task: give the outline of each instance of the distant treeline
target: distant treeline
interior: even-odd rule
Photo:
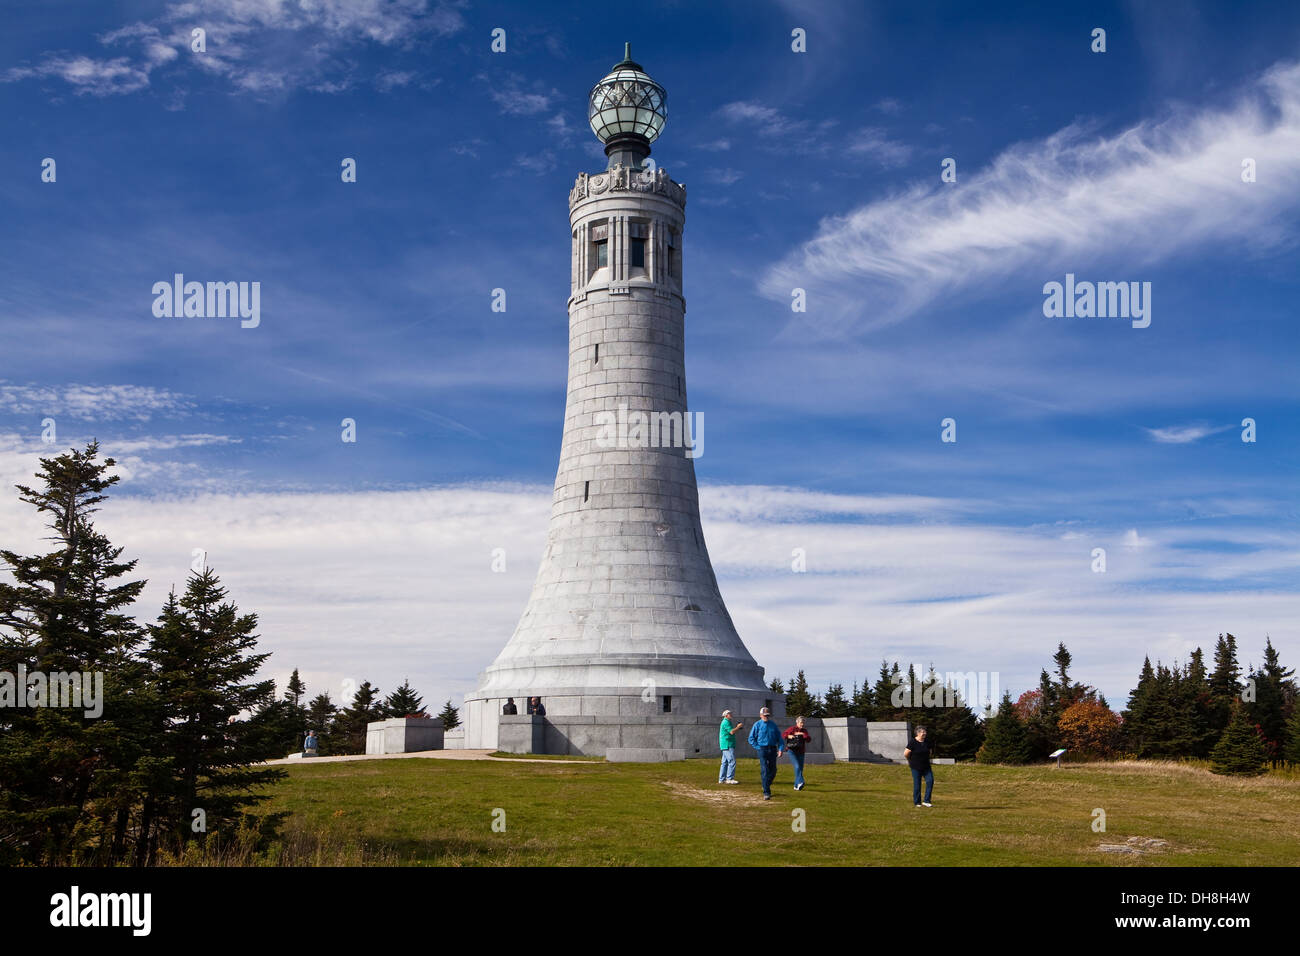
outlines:
[[[1267,636],[1260,667],[1240,668],[1235,636],[1220,634],[1216,644],[1212,669],[1206,667],[1203,650],[1197,647],[1185,665],[1144,662],[1126,709],[1116,713],[1096,688],[1071,679],[1072,656],[1062,642],[1053,658],[1055,674],[1041,670],[1039,685],[1013,701],[1007,691],[997,707],[983,706],[982,721],[955,688],[940,678],[933,667],[920,679],[911,666],[905,674],[883,661],[874,685],[866,681],[846,693],[842,684],[832,684],[822,696],[809,691],[803,670],[786,685],[774,679],[771,690],[786,694],[787,714],[814,717],[860,717],[876,721],[906,720],[926,726],[936,755],[994,763],[1020,764],[1043,759],[1062,747],[1074,758],[1209,759],[1217,773],[1255,774],[1285,763],[1300,764],[1300,713],[1294,670],[1285,668]]]
[[[319,756],[364,753],[367,723],[392,718],[429,716],[424,710],[422,697],[411,687],[408,679],[386,698],[380,699],[380,690],[366,680],[359,686],[350,704],[342,708],[335,706],[327,693],[320,693],[305,704],[306,688],[295,668],[283,699],[267,706],[277,712],[273,718],[282,729],[283,751],[288,752],[302,749],[305,731],[316,731]],[[448,700],[438,715],[446,731],[460,725],[458,710]]]

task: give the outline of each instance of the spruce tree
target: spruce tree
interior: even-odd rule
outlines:
[[[973,711],[954,688],[952,696],[953,706],[945,706],[931,713],[926,724],[928,730],[927,741],[933,739],[932,746],[936,754],[961,760],[973,759],[983,742],[985,729]]]
[[[1283,758],[1294,767],[1300,767],[1300,704],[1293,707],[1292,711],[1286,725],[1286,742],[1283,749]]]
[[[899,665],[895,662],[891,670],[883,658],[876,682],[872,689],[873,719],[883,721],[897,719],[897,713],[900,709],[893,704],[893,692],[896,686],[901,680]]]
[[[306,691],[306,686],[300,678],[298,669],[294,668],[286,687],[285,699],[291,703],[295,709],[299,708],[303,706],[303,701]]]
[[[1135,688],[1131,691],[1128,706],[1123,713],[1123,735],[1125,748],[1131,753],[1141,756],[1151,732],[1149,724],[1152,697],[1154,692],[1155,674],[1148,655],[1145,659]]]
[[[16,679],[19,667],[45,681],[57,673],[100,674],[103,714],[87,716],[86,708],[46,706],[0,709],[0,863],[67,863],[110,852],[113,836],[101,828],[116,825],[118,808],[108,803],[122,794],[104,789],[104,781],[126,775],[137,751],[129,728],[136,723],[140,669],[131,665],[131,653],[143,633],[127,611],[145,585],[145,581],[120,581],[134,570],[135,562],[120,560],[123,552],[93,527],[93,516],[119,477],[107,475],[115,460],[98,458],[98,443],[92,441],[83,449],[40,460],[38,488],[18,484],[19,498],[47,517],[54,549],[32,557],[0,549],[0,561],[15,583],[0,583],[0,670],[14,676],[14,695],[28,698],[28,686]]]
[[[981,763],[1024,764],[1032,758],[1027,729],[1017,714],[1008,692],[1004,692],[997,713],[986,722],[984,742],[976,754],[976,760]]]
[[[872,720],[874,719],[874,698],[868,681],[864,679],[860,687],[855,683],[852,697],[850,701],[850,716]]]
[[[1248,718],[1245,707],[1238,703],[1232,707],[1232,715],[1226,728],[1211,754],[1212,772],[1228,775],[1258,775],[1265,772],[1268,755],[1264,742]]]
[[[799,670],[795,678],[791,680],[786,696],[786,713],[792,719],[799,716],[813,717],[814,701],[808,691],[808,684],[803,670]]]
[[[318,738],[318,754],[323,756],[331,752],[329,748],[329,741],[338,708],[330,700],[328,693],[322,692],[312,699],[307,707],[304,734],[304,740],[307,731],[315,731]]]
[[[387,716],[399,718],[421,714],[423,710],[423,700],[409,684],[409,679],[406,679],[400,687],[387,697],[384,703],[384,708]]]
[[[448,699],[438,717],[442,720],[444,732],[452,729],[460,725],[460,720],[457,708],[453,706],[450,700]]]
[[[828,687],[822,707],[823,712],[820,716],[833,718],[849,716],[850,705],[845,696],[842,684],[836,683]]]
[[[782,682],[779,678],[775,678],[770,682],[769,689],[779,695],[784,694],[784,690]]]
[[[1031,759],[1041,759],[1057,748],[1058,738],[1057,724],[1062,709],[1060,688],[1044,668],[1040,673],[1038,708],[1032,718],[1026,722],[1025,728],[1030,748]]]
[[[1283,759],[1282,754],[1287,742],[1286,714],[1295,701],[1296,693],[1295,682],[1291,680],[1295,670],[1286,669],[1281,665],[1279,655],[1271,643],[1271,638],[1266,637],[1263,666],[1249,674],[1255,688],[1255,700],[1247,705],[1248,716],[1260,728],[1271,762],[1275,763]]]
[[[136,864],[151,863],[162,845],[177,847],[192,839],[205,840],[203,829],[196,833],[196,821],[205,820],[207,834],[232,834],[248,811],[268,796],[261,788],[286,776],[282,770],[249,766],[264,756],[265,728],[239,715],[262,709],[274,693],[274,682],[253,680],[270,654],[255,654],[257,615],[240,614],[212,569],[191,574],[183,596],[171,592],[156,624],[149,627],[149,641],[141,656],[150,666],[150,680],[161,704],[162,720],[157,731],[159,761],[153,762],[153,783],[145,797],[136,849]]]
[[[1218,635],[1214,657],[1214,668],[1208,680],[1211,698],[1211,728],[1217,737],[1226,727],[1240,693],[1240,669],[1237,661],[1236,638],[1231,633]]]
[[[366,736],[369,723],[384,719],[385,715],[379,688],[375,687],[368,681],[363,681],[357,690],[351,703],[337,713],[331,732],[331,743],[333,752],[343,754],[360,754],[365,752]]]
[[[1206,758],[1218,734],[1213,727],[1212,700],[1203,651],[1198,647],[1190,656],[1183,689],[1190,706],[1190,723],[1191,757]]]

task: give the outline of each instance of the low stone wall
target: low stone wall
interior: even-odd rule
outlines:
[[[604,756],[609,750],[682,751],[686,758],[718,758],[719,717],[672,714],[645,716],[615,715],[548,715],[544,717],[500,716],[497,749],[511,753]],[[811,737],[806,749],[811,758],[858,762],[901,762],[911,726],[905,722],[870,722],[860,718],[808,718],[804,724]],[[754,757],[755,753],[746,740],[756,716],[740,715],[744,726],[736,735],[737,757]],[[786,720],[777,720],[778,728],[785,730]]]
[[[366,754],[373,755],[404,753],[443,749],[443,721],[439,718],[393,718],[387,720],[367,723]]]

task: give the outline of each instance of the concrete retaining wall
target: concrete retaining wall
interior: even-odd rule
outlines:
[[[686,758],[717,758],[719,717],[672,714],[645,716],[617,715],[568,715],[548,713],[545,717],[499,716],[497,749],[511,753],[604,756],[611,750],[682,751]],[[871,722],[858,718],[808,718],[804,724],[811,738],[806,750],[812,762],[848,761],[861,762],[902,762],[910,728],[906,722]],[[737,756],[743,758],[756,756],[746,739],[757,716],[741,714],[738,718],[745,726],[736,734]],[[777,720],[778,727],[784,731],[787,720]]]
[[[440,718],[394,718],[367,724],[366,753],[376,755],[414,752],[443,749],[443,724]]]

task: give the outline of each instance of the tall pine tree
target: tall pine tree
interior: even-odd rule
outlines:
[[[1266,772],[1267,751],[1264,742],[1247,715],[1245,707],[1239,702],[1232,706],[1232,714],[1221,738],[1212,751],[1211,762],[1213,772],[1220,774],[1252,776]]]
[[[240,715],[261,709],[274,693],[274,681],[253,679],[269,655],[255,653],[257,617],[239,613],[211,568],[191,575],[181,598],[172,591],[156,624],[149,628],[149,642],[142,655],[151,668],[151,681],[162,704],[162,721],[157,730],[160,754],[164,760],[146,797],[136,849],[136,864],[152,862],[161,846],[177,847],[192,839],[203,839],[204,832],[232,835],[245,814],[268,795],[260,789],[286,775],[282,770],[249,766],[260,758],[264,739],[261,727]]]
[[[385,713],[379,689],[368,681],[363,681],[357,690],[351,703],[337,713],[331,732],[331,748],[335,753],[348,754],[360,754],[365,752],[367,724],[384,719]]]
[[[400,718],[410,716],[417,716],[423,713],[423,698],[409,685],[409,679],[406,679],[400,687],[386,698],[384,705],[387,716]]]
[[[986,722],[984,742],[977,752],[976,759],[979,763],[1024,764],[1031,760],[1031,747],[1027,730],[1017,714],[1008,692],[1005,692],[996,714]]]
[[[127,612],[146,582],[124,580],[136,566],[93,527],[93,516],[119,477],[109,475],[114,459],[99,459],[98,443],[92,441],[83,449],[40,460],[38,487],[18,485],[19,497],[47,518],[54,549],[32,557],[0,549],[0,559],[15,583],[0,583],[0,671],[10,673],[15,700],[0,712],[0,863],[68,863],[106,853],[112,838],[101,827],[116,825],[118,808],[107,803],[121,796],[104,788],[104,781],[127,774],[138,749],[130,734],[137,712],[140,668],[131,666],[131,653],[143,633]],[[22,667],[35,686],[57,674],[98,674],[103,686],[102,714],[93,714],[94,707],[14,707],[18,697],[31,704],[28,682],[16,679]]]

